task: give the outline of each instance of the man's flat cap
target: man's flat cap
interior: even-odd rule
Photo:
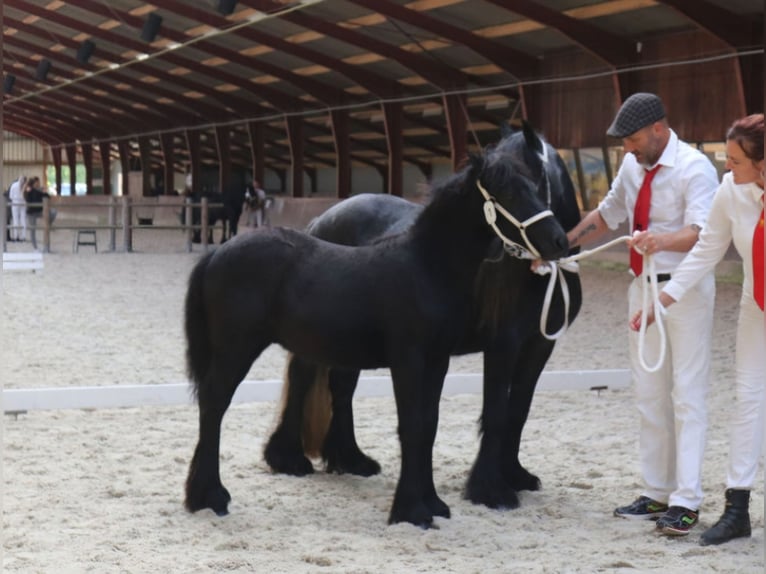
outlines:
[[[665,118],[666,114],[663,103],[659,97],[650,93],[635,93],[625,100],[607,131],[607,135],[618,138],[625,138],[645,127]]]

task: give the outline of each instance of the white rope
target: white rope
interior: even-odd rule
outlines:
[[[626,235],[619,237],[592,249],[555,261],[543,261],[534,271],[540,275],[551,274],[547,287],[540,319],[540,332],[548,340],[558,340],[568,329],[569,306],[570,300],[568,286],[563,271],[578,273],[579,269],[578,261],[620,243],[629,241],[631,237]],[[555,333],[548,333],[546,329],[551,304],[557,278],[561,287],[564,304],[564,319],[562,327]]]
[[[654,263],[654,258],[647,254],[643,254],[643,261],[644,269],[648,268],[649,276],[649,281],[642,281],[642,311],[638,342],[638,356],[641,367],[648,373],[653,373],[660,369],[665,359],[666,347],[666,334],[661,310],[662,306],[659,299],[658,283]],[[649,289],[651,288],[655,319],[660,339],[660,345],[659,356],[656,363],[650,367],[647,363],[644,356],[644,347],[647,325],[647,318],[649,306]]]
[[[602,245],[556,261],[544,262],[537,267],[535,272],[541,275],[550,273],[551,276],[547,287],[540,319],[540,331],[546,339],[555,341],[563,335],[568,328],[569,304],[570,300],[568,286],[562,270],[579,273],[578,261],[623,242],[629,242],[632,238],[629,234],[614,239]],[[643,253],[643,267],[649,272],[649,281],[642,281],[642,310],[641,323],[639,331],[638,352],[640,365],[646,371],[650,373],[656,372],[662,365],[665,359],[667,338],[661,309],[664,309],[659,301],[659,294],[657,278],[655,271],[654,259],[651,255]],[[651,290],[656,322],[660,340],[660,352],[656,364],[649,366],[644,357],[644,352],[649,304],[649,290]],[[561,287],[564,304],[564,322],[560,330],[552,334],[547,333],[546,328],[551,303],[557,277]]]

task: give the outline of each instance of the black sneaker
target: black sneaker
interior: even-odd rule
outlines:
[[[655,519],[663,515],[668,509],[667,505],[645,496],[641,496],[629,505],[620,507],[614,509],[614,516],[630,519]]]
[[[698,522],[698,510],[693,510],[679,506],[671,506],[664,515],[659,518],[656,523],[657,529],[665,534],[673,536],[685,536]]]

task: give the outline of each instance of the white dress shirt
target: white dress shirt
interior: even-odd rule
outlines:
[[[674,131],[670,129],[670,138],[657,163],[661,165],[652,182],[649,230],[655,233],[676,232],[693,224],[703,228],[710,208],[715,190],[718,185],[718,177],[715,168],[708,158],[698,150],[679,140]],[[646,169],[653,167],[640,165],[630,152],[625,157],[609,192],[599,205],[598,210],[609,228],[614,230],[627,219],[632,230],[634,209]],[[672,273],[686,254],[682,252],[661,251],[654,254],[656,273]]]
[[[723,257],[732,241],[742,260],[744,277],[743,286],[743,296],[753,298],[752,240],[755,226],[759,219],[763,203],[764,190],[754,183],[739,185],[735,184],[731,173],[726,173],[715,195],[707,223],[694,247],[675,271],[670,282],[662,289],[676,301],[706,273],[712,270]]]

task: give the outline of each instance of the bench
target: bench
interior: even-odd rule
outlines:
[[[73,248],[73,252],[78,252],[80,246],[93,246],[95,251],[98,252],[96,229],[79,229],[75,232]]]
[[[39,252],[3,252],[3,271],[30,270],[33,272],[44,269],[43,253]]]

